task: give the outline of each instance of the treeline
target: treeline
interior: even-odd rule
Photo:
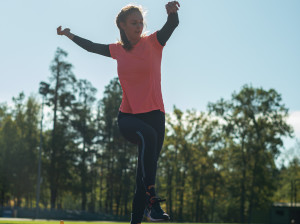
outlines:
[[[165,139],[159,162],[157,185],[158,195],[167,199],[166,203],[162,205],[175,221],[217,222],[242,222],[251,221],[255,211],[267,209],[272,202],[289,202],[291,198],[290,185],[292,181],[300,178],[300,161],[296,159],[286,167],[277,168],[274,161],[280,154],[279,148],[283,146],[282,137],[292,136],[293,130],[286,122],[288,110],[282,102],[281,96],[274,89],[266,90],[246,85],[238,93],[234,92],[229,100],[221,99],[217,102],[208,104],[208,111],[199,113],[194,110],[182,111],[174,106],[173,114],[166,114],[166,130]],[[117,116],[122,97],[122,89],[116,77],[106,87],[102,100],[96,100],[96,88],[87,80],[78,80],[72,71],[72,65],[65,60],[67,53],[58,48],[50,67],[51,75],[47,81],[50,85],[46,98],[45,103],[51,111],[51,127],[43,130],[42,165],[42,176],[39,206],[43,208],[60,209],[74,209],[93,212],[104,212],[116,215],[129,215],[135,187],[135,176],[137,160],[137,146],[126,141],[120,134],[117,124]],[[14,106],[8,106],[4,103],[0,104],[0,206],[35,207],[36,199],[38,156],[40,136],[41,103],[33,96],[26,98],[22,93],[13,99]]]

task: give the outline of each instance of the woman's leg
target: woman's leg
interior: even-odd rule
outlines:
[[[146,114],[138,114],[138,117],[142,119],[145,123],[150,124],[156,130],[157,134],[157,146],[155,149],[155,154],[153,159],[155,160],[154,171],[154,177],[156,176],[157,164],[160,152],[162,148],[165,134],[165,114],[162,112],[158,110],[154,111],[152,111]],[[149,186],[146,190],[146,197],[147,203],[145,213],[145,215],[149,221],[163,221],[170,220],[170,218],[168,214],[167,214],[161,209],[160,204],[160,198],[156,196],[154,181],[154,184]]]
[[[157,160],[163,144],[165,129],[165,120],[164,113],[159,111],[152,111],[147,113],[133,115],[131,114],[119,113],[118,119],[118,123],[120,131],[125,138],[131,142],[138,145],[139,153],[137,169],[136,176],[136,189],[132,206],[132,216],[131,223],[138,223],[142,221],[144,211],[145,207],[146,195],[146,187],[155,185],[155,181],[157,166]]]
[[[139,223],[141,222],[143,218],[144,212],[146,205],[146,190],[143,181],[142,167],[141,162],[141,157],[140,159],[141,152],[139,155],[136,173],[136,185],[135,192],[132,205],[131,224]],[[140,143],[138,147],[139,151],[140,152],[141,150],[142,145]]]
[[[132,206],[131,223],[133,224],[142,222],[145,207],[146,197],[146,187],[149,185],[153,185],[155,181],[156,163],[155,156],[157,145],[157,134],[155,130],[149,125],[134,115],[129,115],[120,113],[118,117],[118,124],[121,134],[129,141],[135,144],[138,144],[138,161],[136,175],[136,188]]]
[[[145,114],[139,114],[138,116],[146,123],[150,125],[156,131],[157,135],[157,146],[155,149],[155,158],[154,156],[155,161],[155,165],[154,176],[156,177],[157,164],[160,153],[163,146],[164,139],[165,133],[165,114],[159,110],[155,110]]]
[[[157,132],[149,125],[140,119],[134,116],[127,116],[118,120],[118,123],[121,134],[129,141],[136,144],[140,144],[139,151],[139,156],[142,174],[142,180],[145,187],[152,185],[155,183],[156,152],[157,144]]]

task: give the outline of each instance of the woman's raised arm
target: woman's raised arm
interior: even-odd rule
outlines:
[[[168,2],[170,3],[166,4],[166,8],[168,16],[167,22],[165,24],[162,28],[162,29],[157,32],[157,38],[161,45],[164,46],[172,34],[175,29],[179,24],[179,20],[177,11],[179,10],[180,4],[176,1],[172,1],[174,2]]]
[[[57,29],[57,34],[60,35],[65,35],[75,43],[84,49],[90,52],[98,54],[109,57],[111,57],[111,55],[109,49],[109,45],[105,44],[103,44],[93,43],[93,42],[86,39],[80,37],[71,33],[69,28],[65,28],[64,30],[61,30],[61,26],[60,25]]]

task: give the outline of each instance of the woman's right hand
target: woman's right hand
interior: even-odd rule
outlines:
[[[64,35],[68,37],[69,37],[71,33],[70,34],[70,29],[68,28],[63,29],[65,30],[61,30],[61,26],[60,25],[57,29],[57,34],[60,35]]]
[[[170,13],[176,13],[179,9],[180,5],[178,1],[171,1],[173,2],[168,2],[165,7],[166,7],[167,12],[168,16]]]

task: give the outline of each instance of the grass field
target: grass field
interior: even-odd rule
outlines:
[[[40,220],[34,221],[12,221],[0,220],[0,224],[60,224],[60,221],[38,221]],[[91,222],[85,221],[87,222],[81,221],[64,221],[64,224],[126,224],[124,223],[129,224],[129,222],[94,222],[96,221]],[[165,223],[154,223],[157,224],[167,224]],[[173,224],[181,224],[183,223],[170,223]],[[210,224],[208,223],[200,223],[203,224]],[[199,223],[192,223],[195,224],[201,224]],[[183,224],[188,224],[189,223],[185,223]],[[216,224],[218,223],[214,223],[212,224]],[[225,224],[227,223],[223,223],[221,224]],[[235,223],[231,223],[229,224],[233,224]],[[143,222],[146,223],[148,222]]]
[[[1,220],[0,218],[0,224],[23,224],[21,223],[28,224],[60,224],[60,222],[59,220],[55,221],[53,220],[49,221],[41,220],[17,220],[19,221],[13,220]],[[129,224],[129,222],[107,222],[101,221],[103,222],[97,221],[99,222],[93,221],[89,221],[91,222],[85,221],[64,221],[64,224]]]
[[[30,219],[8,218],[1,218],[0,216],[0,224],[60,224],[60,220],[34,220]],[[102,221],[64,221],[64,224],[130,224],[130,222],[122,222]],[[162,223],[146,222],[141,223],[144,224],[188,224],[190,223],[183,223],[167,222]],[[191,223],[192,224],[211,224],[213,223]],[[240,224],[238,223],[229,223],[232,224]],[[219,223],[215,223],[213,224],[218,224]],[[223,223],[221,224],[225,224],[227,223]]]
[[[60,224],[60,222],[58,221],[0,221],[1,224],[24,224],[22,223],[27,224]],[[101,224],[99,223],[101,222],[81,222],[65,221],[64,224],[92,224],[90,223],[97,224]],[[109,224],[107,223],[101,223],[102,224]],[[112,223],[108,223],[110,224],[112,224]]]
[[[55,221],[53,220],[49,221],[41,220],[17,220],[19,221],[13,220],[0,220],[0,224],[36,224],[60,224],[60,222],[59,220]],[[64,221],[64,224],[129,224],[129,222],[115,222],[95,221]]]
[[[20,221],[14,221],[4,220],[0,220],[0,224],[35,224],[60,224],[60,221],[42,221],[38,220],[34,221],[26,221],[28,220]],[[64,224],[125,224],[125,223],[129,224],[129,222],[92,222],[74,221],[64,221]],[[157,224],[167,224],[165,223],[154,223]],[[178,223],[170,223],[173,224],[180,224]],[[203,224],[209,224],[207,223],[200,223]],[[146,223],[148,222],[143,222]],[[189,223],[184,223],[187,224]],[[195,224],[197,223],[192,223]],[[214,224],[216,224],[215,222]],[[224,224],[223,222],[222,224]]]
[[[12,221],[0,220],[0,224],[35,224],[60,224],[60,221],[38,221],[40,220],[32,221]],[[71,221],[64,221],[64,224],[126,224],[124,223],[129,224],[129,222],[93,222]],[[154,223],[157,224],[167,224],[165,223]],[[179,223],[170,223],[173,224],[179,224]],[[206,223],[200,223],[203,224],[208,224]],[[181,222],[180,224],[183,224]],[[148,222],[143,222],[146,223]],[[184,223],[187,224],[189,223]],[[192,223],[195,224],[197,223]],[[200,224],[199,222],[198,224]],[[216,224],[215,222],[214,224]],[[223,222],[222,224],[224,224]]]
[[[38,220],[34,221],[12,221],[0,220],[0,224],[23,224],[21,223],[28,224],[60,224],[60,221],[42,221]],[[64,224],[126,224],[124,223],[129,224],[129,222],[89,222],[77,221],[79,222],[73,221],[64,221]],[[183,223],[175,223],[171,222],[170,224],[181,224]],[[166,223],[154,223],[157,224],[168,224]],[[203,224],[210,224],[208,223],[200,223]],[[199,223],[192,223],[195,224],[201,224]],[[188,224],[189,223],[185,223],[183,224]],[[225,224],[227,223],[223,223],[221,224]],[[233,224],[235,223],[231,223],[229,224]],[[146,223],[148,222],[143,222]],[[216,224],[218,223],[213,223]],[[236,224],[238,224],[237,222]]]

